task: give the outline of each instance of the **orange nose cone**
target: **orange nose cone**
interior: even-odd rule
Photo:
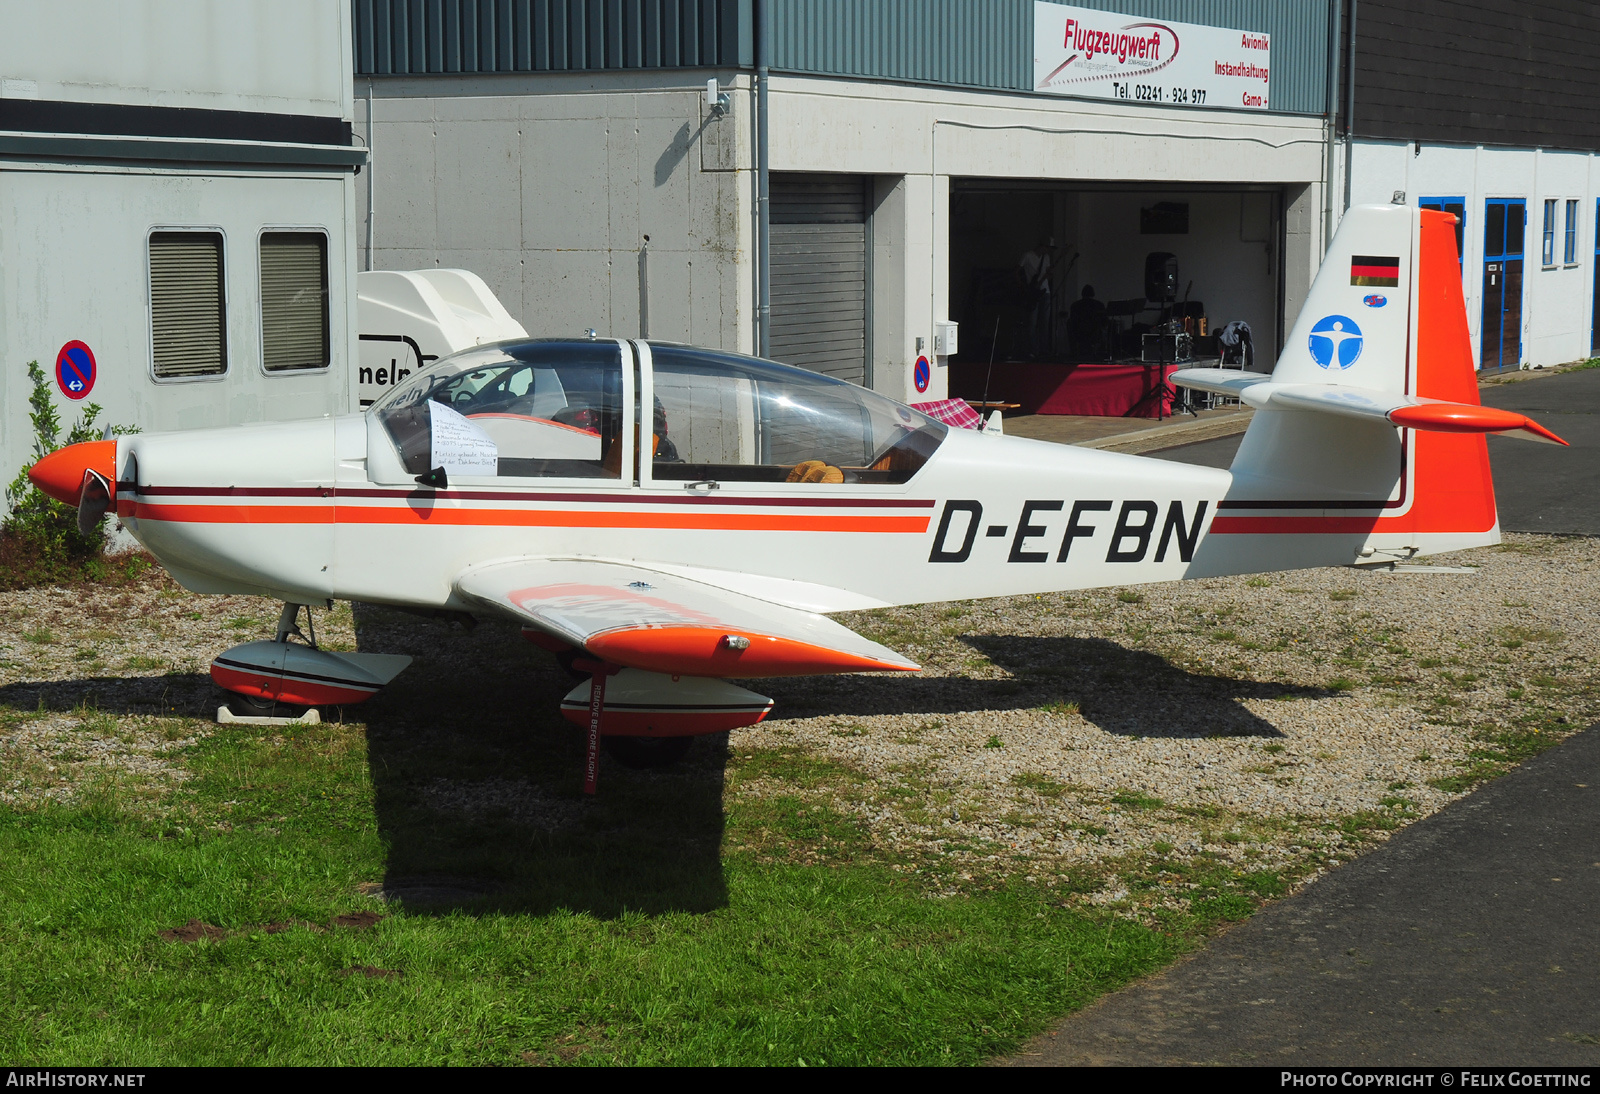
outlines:
[[[97,472],[109,482],[115,483],[116,440],[103,440],[73,444],[46,455],[29,468],[28,477],[33,484],[49,496],[71,506],[78,506],[85,474],[89,469]]]

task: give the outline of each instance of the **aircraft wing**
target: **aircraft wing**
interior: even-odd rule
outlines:
[[[821,615],[772,603],[713,585],[628,564],[593,560],[531,559],[475,567],[462,574],[454,584],[458,594],[614,664],[662,673],[741,678],[866,671],[917,671],[917,664]]]

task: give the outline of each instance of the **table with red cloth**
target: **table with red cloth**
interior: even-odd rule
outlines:
[[[1020,403],[1021,413],[1144,417],[1171,416],[1173,389],[1170,384],[1157,397],[1156,390],[1175,370],[1194,366],[1194,361],[1181,364],[1101,363],[996,362],[988,386],[988,399]],[[987,362],[960,362],[950,365],[950,393],[974,401],[983,400]]]

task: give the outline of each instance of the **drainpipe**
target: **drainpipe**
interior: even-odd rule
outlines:
[[[1345,144],[1344,208],[1348,211],[1351,202],[1353,167],[1353,120],[1355,93],[1355,68],[1357,17],[1357,0],[1349,0],[1350,6],[1346,83]]]
[[[770,0],[756,0],[757,98],[757,356],[768,357],[771,351],[770,214],[769,68],[770,60]]]
[[[367,201],[368,209],[366,221],[366,270],[371,271],[373,267],[375,175],[372,152],[374,130],[373,107],[373,80],[369,77],[366,100],[367,110],[367,148],[368,152],[367,175]]]
[[[1339,0],[1330,0],[1329,11],[1326,111],[1327,119],[1324,200],[1324,230],[1321,253],[1326,254],[1334,231],[1334,190],[1336,170],[1336,159],[1339,45],[1341,5]]]

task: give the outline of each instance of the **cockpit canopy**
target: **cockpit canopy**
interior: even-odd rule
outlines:
[[[395,444],[408,474],[419,475],[443,466],[451,481],[479,478],[622,478],[623,367],[630,369],[636,420],[642,388],[651,391],[651,428],[636,447],[650,451],[650,478],[668,481],[874,483],[904,483],[927,461],[947,433],[943,424],[866,389],[822,375],[752,357],[673,344],[649,343],[650,371],[638,369],[631,348],[614,341],[518,340],[477,347],[442,359],[370,408]]]

